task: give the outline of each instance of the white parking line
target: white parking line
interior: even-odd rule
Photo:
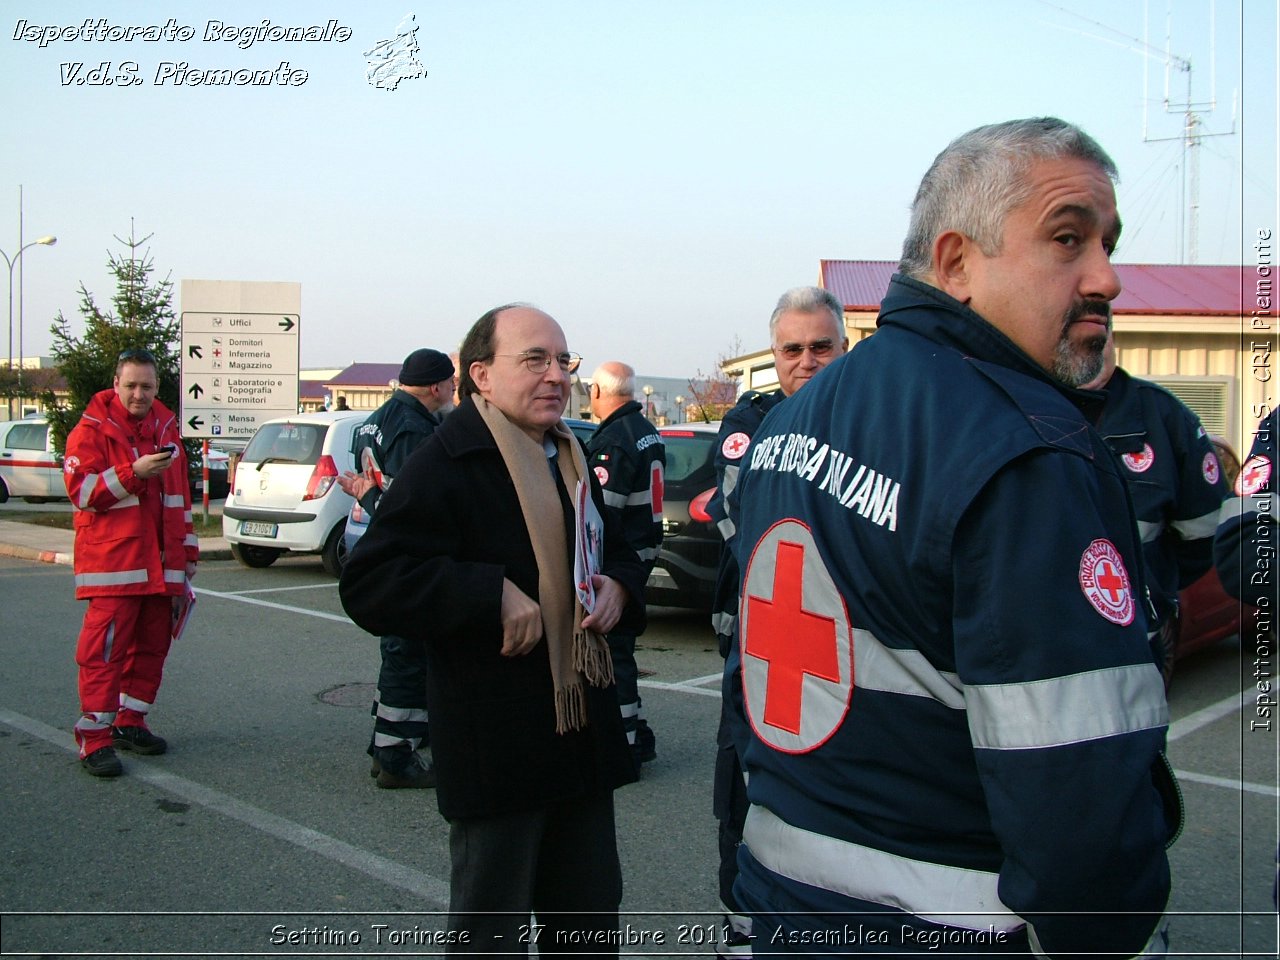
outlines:
[[[1218,702],[1203,708],[1170,724],[1167,740],[1173,742],[1243,708],[1245,693],[1254,688],[1251,684],[1238,694],[1234,694]]]
[[[1226,788],[1271,797],[1280,797],[1280,788],[1266,785],[1201,774],[1180,770],[1175,770],[1175,775],[1181,780]]]
[[[264,810],[191,780],[140,765],[131,764],[128,776],[226,816],[261,832],[360,872],[376,880],[401,889],[430,901],[436,909],[448,909],[448,885],[445,881],[388,859]],[[0,722],[69,752],[75,753],[77,748],[68,745],[69,734],[34,719],[0,708]]]
[[[196,594],[222,599],[315,617],[332,621],[354,625],[352,621],[345,616],[261,600],[236,593],[214,591],[203,588],[195,588]]]
[[[335,580],[331,583],[327,583],[293,586],[254,589],[248,590],[231,591],[228,595],[243,595],[307,590],[320,589],[336,589],[339,582]]]

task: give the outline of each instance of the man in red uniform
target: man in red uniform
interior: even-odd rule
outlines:
[[[198,548],[193,528],[187,468],[176,416],[156,400],[159,370],[155,356],[147,350],[129,349],[120,354],[112,387],[93,396],[67,440],[63,476],[75,513],[74,567],[77,598],[89,601],[76,652],[82,715],[74,727],[83,767],[94,776],[115,777],[123,771],[114,747],[142,754],[163,754],[167,742],[149,731],[144,720],[155,698],[170,643],[173,607],[195,573]]]

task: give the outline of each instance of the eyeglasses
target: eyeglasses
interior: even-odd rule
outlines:
[[[123,351],[118,355],[117,364],[128,362],[137,362],[149,364],[158,368],[158,363],[154,354],[150,350],[139,348],[130,348]]]
[[[553,361],[557,362],[563,372],[571,374],[577,370],[581,363],[582,357],[576,353],[566,352],[553,356],[544,350],[530,350],[517,354],[494,355],[512,357],[521,361],[532,373],[539,374],[544,373],[549,370]]]
[[[807,349],[816,358],[823,358],[829,356],[834,351],[834,341],[830,338],[823,338],[807,344],[793,343],[786,343],[774,348],[784,357],[792,360],[799,359]]]

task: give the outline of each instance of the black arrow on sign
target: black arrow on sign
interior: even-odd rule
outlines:
[[[284,317],[278,324],[286,333],[292,330],[295,324],[289,317]]]
[[[203,425],[203,421],[197,416],[193,416],[187,423],[193,429],[199,429]]]
[[[198,345],[191,345],[188,349],[188,354],[189,358],[202,359],[202,354],[201,347]]]
[[[188,391],[193,397],[198,399],[200,395],[204,392],[202,387],[197,383],[191,386]]]

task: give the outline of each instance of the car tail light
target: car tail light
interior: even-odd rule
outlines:
[[[706,508],[710,500],[717,489],[713,487],[700,494],[691,501],[689,505],[689,509],[690,517],[696,521],[708,523],[712,522],[712,519]]]
[[[335,463],[330,455],[322,455],[318,460],[308,482],[307,488],[303,497],[303,501],[322,498],[335,483],[338,476],[338,471]]]
[[[229,459],[228,466],[228,491],[235,491],[235,479],[239,461],[239,457],[233,456]]]

